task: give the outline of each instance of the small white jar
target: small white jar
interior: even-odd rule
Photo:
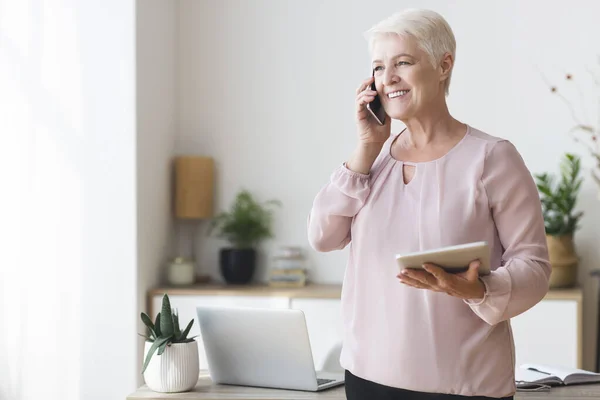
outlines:
[[[181,257],[177,257],[168,265],[167,276],[168,282],[173,285],[190,285],[195,283],[195,266],[193,261],[185,259]]]

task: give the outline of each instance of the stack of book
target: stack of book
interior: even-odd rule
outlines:
[[[269,286],[276,287],[302,287],[306,285],[307,281],[307,275],[305,269],[287,269],[275,268],[270,271],[269,278]]]
[[[273,287],[301,287],[306,285],[307,281],[307,272],[305,266],[305,260],[301,250],[296,247],[281,247],[274,259],[274,266],[269,273],[269,285]]]

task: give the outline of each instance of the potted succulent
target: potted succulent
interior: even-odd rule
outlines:
[[[577,198],[582,182],[580,175],[580,158],[567,152],[560,164],[560,180],[556,182],[556,178],[546,173],[535,174],[536,184],[540,194],[550,261],[552,268],[550,283],[551,288],[569,287],[576,283],[578,260],[574,244],[574,233],[579,227],[579,222],[584,212],[575,212]]]
[[[246,190],[242,190],[237,195],[231,207],[230,211],[217,214],[209,227],[209,235],[216,231],[216,236],[227,240],[231,246],[220,249],[219,260],[221,273],[225,281],[232,284],[245,284],[251,281],[256,267],[256,249],[261,241],[273,237],[271,225],[273,217],[273,210],[269,207],[282,204],[276,200],[270,200],[262,204],[255,200],[251,193]]]
[[[145,382],[151,390],[158,392],[169,393],[188,391],[196,386],[199,376],[199,357],[197,340],[187,337],[194,322],[193,318],[182,332],[180,329],[177,311],[171,309],[169,297],[166,293],[163,297],[161,311],[157,314],[154,324],[147,314],[141,312],[141,318],[147,329],[147,335],[139,335],[146,338],[144,351],[145,357],[142,370]]]

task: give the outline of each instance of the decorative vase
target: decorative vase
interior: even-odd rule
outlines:
[[[252,279],[256,266],[256,253],[255,249],[243,249],[225,248],[220,250],[220,267],[222,275],[225,281],[230,284],[248,284]]]
[[[578,258],[575,251],[574,243],[572,234],[558,236],[546,235],[550,261],[552,269],[550,280],[549,288],[566,288],[576,285],[577,277]]]
[[[198,344],[195,339],[191,342],[183,343],[173,343],[167,346],[161,356],[155,351],[143,375],[145,382],[150,389],[156,392],[167,393],[183,392],[188,391],[195,387],[199,378],[199,361]],[[144,358],[153,344],[149,341],[145,341]]]

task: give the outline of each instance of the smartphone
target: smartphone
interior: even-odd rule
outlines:
[[[378,93],[372,102],[367,103],[367,108],[371,114],[375,119],[379,125],[384,125],[386,116],[385,111],[381,103],[381,98],[380,100]],[[373,83],[371,85],[371,90],[376,91],[375,83],[373,79]],[[374,77],[374,70],[373,75]]]

